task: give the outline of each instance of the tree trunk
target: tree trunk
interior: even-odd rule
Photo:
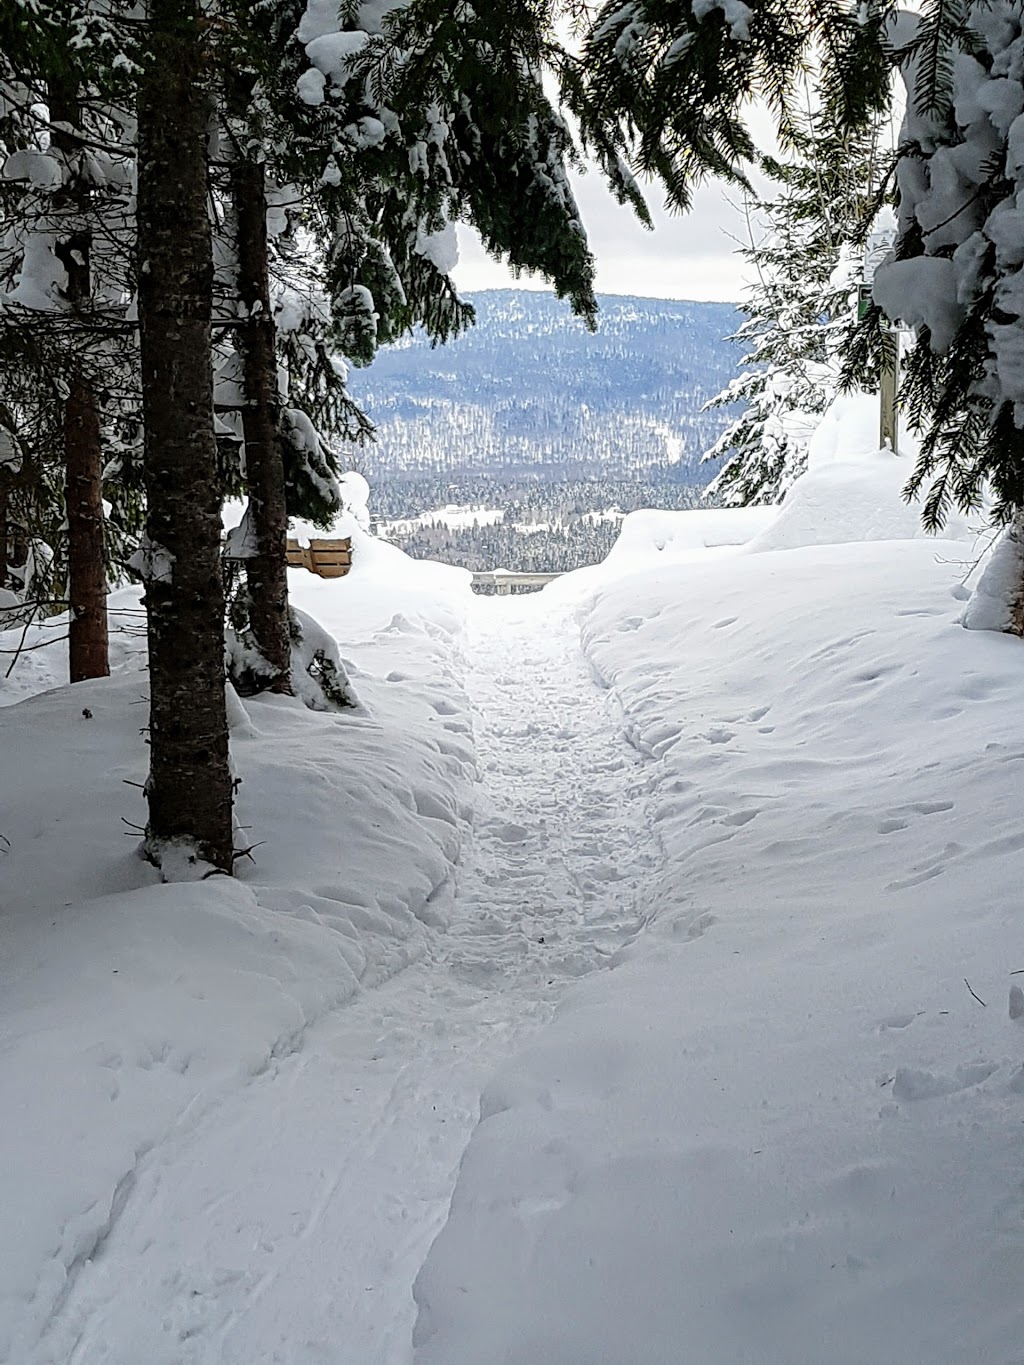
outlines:
[[[232,169],[232,190],[237,224],[238,290],[246,314],[238,332],[243,363],[246,405],[242,411],[246,477],[249,499],[249,522],[256,553],[245,561],[249,601],[249,624],[256,645],[270,671],[263,684],[271,691],[290,694],[291,645],[289,628],[287,570],[287,519],[284,466],[280,440],[280,399],[278,394],[275,326],[270,304],[265,179],[262,164],[240,159]]]
[[[65,496],[68,521],[69,623],[70,682],[109,675],[106,575],[102,497],[100,423],[94,389],[81,375],[74,375],[64,412]]]
[[[208,199],[207,128],[210,105],[200,26],[201,0],[149,0],[149,58],[141,83],[139,114],[138,242],[142,396],[145,431],[144,468],[147,499],[146,588],[150,673],[150,773],[147,785],[149,812],[145,849],[167,876],[188,876],[197,860],[229,872],[232,867],[232,781],[229,765],[223,639],[224,595],[220,564],[221,508],[214,429],[210,323],[213,268]]]
[[[65,494],[68,529],[69,666],[71,683],[109,674],[106,575],[102,489],[102,451],[99,409],[94,386],[83,373],[79,357],[72,352],[67,356],[71,390],[64,406]],[[88,191],[80,175],[75,175],[59,197],[58,207],[69,214],[73,227],[54,249],[67,274],[66,298],[73,315],[81,319],[91,297],[91,233],[88,226]],[[72,130],[80,120],[78,89],[56,80],[51,83],[49,97],[54,147],[70,159],[81,145]]]
[[[9,569],[8,530],[9,502],[9,481],[4,469],[0,467],[0,590],[7,588]]]

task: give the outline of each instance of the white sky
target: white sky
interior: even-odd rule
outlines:
[[[744,290],[745,264],[736,253],[736,238],[746,238],[739,191],[712,183],[696,190],[693,209],[687,215],[667,214],[661,207],[662,196],[654,186],[646,194],[657,226],[650,232],[639,223],[631,209],[616,205],[596,170],[582,177],[574,177],[574,186],[592,250],[597,260],[597,292],[678,299],[738,301]],[[504,265],[489,258],[471,229],[459,228],[460,262],[454,276],[463,291],[510,287],[546,289],[551,287],[541,278],[525,276],[516,282]]]

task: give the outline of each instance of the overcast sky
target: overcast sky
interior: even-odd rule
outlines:
[[[652,232],[641,226],[632,210],[616,204],[596,171],[575,179],[575,189],[592,250],[597,260],[597,292],[680,299],[738,301],[744,289],[744,264],[731,237],[743,238],[746,229],[739,207],[739,193],[716,185],[703,186],[695,194],[693,210],[687,215],[669,215],[661,209],[661,196],[652,188],[646,194],[657,224]],[[454,276],[463,291],[517,286],[506,267],[490,259],[472,232],[460,228],[460,263]],[[542,279],[523,277],[517,287],[549,288]]]

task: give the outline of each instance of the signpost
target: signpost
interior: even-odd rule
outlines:
[[[896,401],[899,383],[899,331],[888,322],[884,331],[880,372],[880,446],[890,448],[894,454],[898,454],[898,415]],[[863,282],[858,289],[858,316],[862,318],[871,302],[872,284],[877,267],[886,258],[895,242],[896,232],[895,227],[888,227],[869,233],[865,245],[863,263]]]

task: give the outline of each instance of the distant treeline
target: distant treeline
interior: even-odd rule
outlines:
[[[390,487],[373,501],[380,520],[389,520],[417,515],[422,508],[442,508],[448,504],[496,508],[504,512],[501,523],[450,528],[439,518],[405,533],[389,533],[387,537],[415,558],[431,558],[472,570],[503,568],[520,572],[562,572],[604,560],[616,540],[623,515],[642,507],[681,509],[707,505],[700,489],[687,484],[609,483],[600,481],[549,483],[505,488],[492,481],[467,480],[456,483],[416,482],[416,491],[399,492],[401,486]],[[615,512],[615,516],[595,521],[595,515]]]

